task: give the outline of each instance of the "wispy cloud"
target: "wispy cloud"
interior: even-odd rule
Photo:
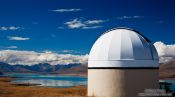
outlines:
[[[103,23],[105,21],[103,20],[88,20],[84,22],[87,24],[96,24]]]
[[[65,27],[61,26],[59,27],[57,28],[59,29],[65,29]]]
[[[11,31],[22,29],[22,27],[15,26],[11,26],[7,27],[8,26],[2,26],[1,28],[0,26],[0,30],[2,31],[13,30]]]
[[[135,19],[144,18],[144,16],[120,16],[122,17],[118,17],[116,18],[122,20],[127,19]]]
[[[50,11],[63,13],[64,12],[74,12],[81,11],[81,9],[58,9],[54,10],[48,10]]]
[[[162,20],[161,20],[157,22],[160,24],[162,24],[166,22]]]
[[[103,27],[100,25],[98,25],[102,23],[106,21],[104,20],[87,20],[85,21],[81,19],[76,18],[72,20],[64,23],[69,29],[92,29],[99,28]]]
[[[6,37],[10,40],[15,40],[20,41],[29,40],[30,38],[23,37],[11,36]]]
[[[86,26],[81,29],[93,29],[102,28],[104,26]]]
[[[9,46],[5,48],[13,49],[18,48],[17,46],[16,46]]]
[[[55,34],[51,34],[52,39],[53,38],[56,38],[57,36]]]
[[[39,24],[39,22],[35,21],[31,23],[35,25]]]
[[[0,50],[0,60],[1,62],[5,62],[10,64],[14,64],[31,65],[41,63],[48,63],[54,65],[61,64],[65,64],[78,63],[87,64],[88,55],[81,55],[65,54],[60,54],[49,51],[42,52],[28,51],[11,50]]]
[[[6,46],[0,46],[1,49],[15,49],[19,47],[13,45],[11,46],[4,47]]]

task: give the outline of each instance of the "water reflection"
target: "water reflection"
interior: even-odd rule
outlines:
[[[159,82],[167,82],[173,84],[169,86],[171,87],[170,88],[174,93],[175,89],[175,80],[159,80]]]
[[[39,86],[43,86],[56,87],[68,87],[82,85],[87,85],[87,79],[86,77],[74,76],[67,76],[53,75],[37,74],[33,74],[17,73],[12,73],[10,74],[6,74],[6,76],[17,77],[21,77],[18,79],[11,82],[16,83],[25,83],[40,84]]]
[[[68,87],[82,85],[86,85],[87,82],[85,81],[75,81],[61,80],[57,80],[43,79],[30,79],[26,80],[16,80],[12,82],[17,83],[29,83],[40,84],[42,84],[38,86],[43,86],[58,87]]]

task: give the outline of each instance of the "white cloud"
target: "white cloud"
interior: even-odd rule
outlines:
[[[100,24],[106,21],[104,20],[90,20],[84,21],[81,19],[76,18],[72,20],[64,23],[68,28],[73,29],[79,29],[77,28],[82,29],[90,29],[101,28],[102,26],[96,24]]]
[[[75,50],[67,49],[65,50],[61,50],[57,51],[57,53],[62,54],[73,54],[78,55],[83,53],[84,55],[85,53],[85,51],[83,50]]]
[[[11,31],[22,29],[21,27],[13,26],[6,27],[4,26],[2,27],[0,27],[0,30],[2,31],[13,30]]]
[[[76,18],[76,19],[71,20],[73,21],[69,21],[65,23],[64,24],[68,26],[68,28],[72,29],[85,27],[86,25],[80,20]]]
[[[11,50],[0,50],[0,60],[1,62],[5,62],[13,65],[14,64],[31,65],[41,63],[48,63],[52,65],[60,64],[64,64],[77,63],[87,64],[88,55],[78,55],[66,54],[62,54],[54,53],[50,51],[46,51],[41,53],[33,51],[27,51]]]
[[[66,53],[70,53],[75,51],[73,50],[62,50],[61,52]]]
[[[0,50],[0,60],[1,62],[5,62],[11,64],[16,64],[31,65],[41,63],[48,63],[54,65],[59,64],[63,64],[78,63],[87,64],[88,59],[88,55],[82,55],[66,54],[62,54],[56,53],[49,51],[42,52],[28,51],[10,50]],[[175,44],[169,45],[163,44],[165,43],[158,41],[160,42],[155,42],[154,45],[156,47],[159,57],[160,63],[162,63],[170,61],[175,60]],[[74,50],[63,50],[60,52],[71,53],[69,52],[74,52]],[[17,46],[9,46],[9,48],[17,48]]]
[[[136,19],[143,18],[143,16],[120,16],[122,17],[118,17],[116,18],[122,20],[127,19]]]
[[[159,60],[161,64],[162,63],[170,61],[175,60],[175,44],[169,45],[162,43],[164,42],[158,41],[160,42],[155,42],[154,45],[156,48],[159,56]]]
[[[74,12],[81,11],[81,9],[58,9],[54,10],[49,10],[55,12],[61,12],[59,13],[66,12]]]
[[[88,20],[84,22],[87,24],[96,24],[103,23],[105,21],[103,20]]]
[[[29,40],[30,38],[21,37],[13,36],[8,36],[8,39],[11,40],[15,40],[20,41]]]

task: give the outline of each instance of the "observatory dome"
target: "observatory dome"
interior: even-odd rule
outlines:
[[[89,61],[88,65],[89,69],[91,67],[158,67],[158,55],[156,50],[153,44],[147,38],[137,31],[127,28],[116,28],[111,30],[110,30],[101,35],[94,44],[90,52],[89,57]]]

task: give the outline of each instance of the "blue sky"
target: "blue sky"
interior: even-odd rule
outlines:
[[[147,37],[154,42],[161,41],[167,44],[174,44],[175,34],[175,11],[174,0],[1,0],[0,7],[0,38],[1,40],[0,45],[0,49],[3,50],[7,49],[14,50],[23,50],[40,52],[45,51],[49,51],[61,53],[85,54],[89,53],[91,47],[97,38],[104,32],[112,28],[119,27],[127,27],[135,29],[139,31]]]

